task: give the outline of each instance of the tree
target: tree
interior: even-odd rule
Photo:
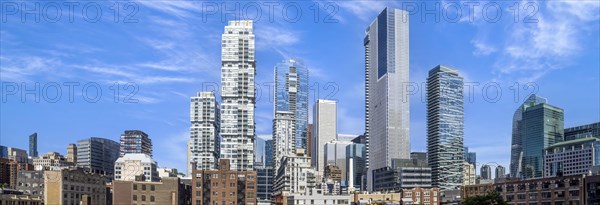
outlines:
[[[466,198],[464,200],[463,204],[466,205],[508,205],[508,203],[503,200],[501,195],[497,192],[496,191],[493,191],[489,192],[485,195],[474,196]]]

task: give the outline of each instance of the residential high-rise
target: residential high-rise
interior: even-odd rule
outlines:
[[[246,171],[253,171],[254,155],[253,147],[255,132],[255,83],[256,68],[255,59],[255,37],[253,31],[253,21],[243,20],[245,21],[229,21],[222,36],[222,56],[221,79],[221,133],[222,140],[221,143],[220,158],[226,159],[230,159],[231,167],[232,170]]]
[[[495,169],[495,178],[498,179],[505,178],[506,172],[506,170],[504,166],[498,165]]]
[[[521,130],[520,126],[521,126],[522,115],[525,107],[529,106],[531,102],[535,104],[543,103],[547,103],[547,99],[541,97],[534,94],[527,98],[524,102],[515,112],[513,116],[512,129],[511,152],[510,173],[511,177],[520,177],[520,173],[522,165],[522,141]]]
[[[337,133],[337,105],[336,101],[326,100],[317,100],[314,106],[313,122],[314,132],[313,131],[314,139],[312,149],[313,152],[311,157],[312,161],[311,160],[312,165],[321,177],[324,170],[325,163],[324,149],[325,143],[329,142],[336,139]]]
[[[385,8],[370,25],[366,30],[366,35],[364,39],[365,57],[365,128],[367,159],[369,190],[372,190],[372,174],[373,170],[391,166],[392,159],[408,159],[410,154],[410,138],[409,133],[410,121],[410,102],[406,87],[409,82],[409,29],[408,12],[392,8]]]
[[[278,170],[280,165],[281,165],[281,161],[284,156],[287,156],[295,151],[295,139],[294,124],[295,120],[293,119],[294,115],[293,113],[285,111],[277,111],[275,114],[275,118],[273,121],[273,149],[274,161],[273,163],[275,170]]]
[[[69,144],[67,148],[67,157],[66,155],[67,162],[68,162],[72,163],[76,165],[77,163],[77,146],[74,144]]]
[[[480,171],[480,175],[482,179],[489,179],[487,180],[493,179],[492,175],[492,171],[490,166],[488,165],[482,165]]]
[[[463,168],[464,146],[463,139],[464,135],[463,86],[463,79],[459,74],[458,70],[439,65],[429,71],[429,75],[427,79],[427,145],[429,165],[432,169],[432,177],[433,185],[438,187],[442,190],[452,190],[457,189],[463,184]]]
[[[38,157],[37,140],[37,133],[34,133],[29,136],[29,156],[33,158],[34,157]]]
[[[299,149],[294,153],[284,157],[282,161],[279,170],[276,170],[276,175],[275,180],[273,186],[273,197],[284,196],[292,194],[305,193],[305,191],[315,187],[315,180],[314,169],[310,165],[310,158],[306,156],[304,150]]]
[[[136,177],[143,176],[141,181],[160,181],[158,170],[157,172],[157,163],[152,159],[150,155],[144,154],[126,154],[116,160],[115,165],[115,171],[114,180],[119,181],[135,181]]]
[[[77,166],[84,168],[88,171],[94,173],[105,175],[106,179],[112,180],[114,173],[114,164],[120,154],[120,144],[112,140],[108,139],[95,137],[90,138],[77,141]]]
[[[194,169],[208,170],[217,168],[218,160],[220,156],[220,109],[214,92],[200,92],[195,96],[190,99],[190,119],[191,123],[190,132],[190,139],[188,143],[189,154],[188,158],[188,162],[191,167],[191,162],[196,162],[197,167]],[[194,168],[188,167],[188,176]]]
[[[309,87],[308,83],[309,79],[307,67],[299,59],[287,59],[275,66],[274,80],[275,84],[275,92],[274,96],[275,108],[275,112],[283,111],[292,113],[293,125],[293,137],[295,148],[307,149],[308,125],[308,97]]]
[[[563,141],[564,125],[564,113],[562,109],[545,103],[536,104],[535,102],[531,102],[530,105],[524,106],[522,117],[520,124],[520,128],[522,147],[522,156],[521,177],[526,179],[533,178],[543,177],[544,167],[544,150],[555,143]]]
[[[475,165],[465,161],[464,163],[463,161],[463,186],[471,185],[475,185],[476,183],[476,170]]]
[[[590,124],[582,125],[564,129],[564,140],[567,141],[577,139],[593,137],[597,137],[600,138],[600,122]]]
[[[138,130],[127,130],[120,136],[120,156],[124,156],[126,154],[146,154],[152,157],[152,142],[148,135],[142,131]]]

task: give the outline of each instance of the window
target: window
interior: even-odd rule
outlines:
[[[142,201],[146,201],[146,196],[144,195],[141,196]]]
[[[137,190],[137,184],[134,184],[133,186],[133,190]]]
[[[142,190],[146,190],[146,185],[142,185]]]
[[[155,191],[155,185],[151,185],[151,191]]]
[[[137,195],[133,195],[133,201],[137,201]]]
[[[150,196],[150,202],[155,202],[155,197],[154,196]]]

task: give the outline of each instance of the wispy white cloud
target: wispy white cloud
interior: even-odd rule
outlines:
[[[484,42],[480,40],[472,40],[471,43],[475,48],[474,52],[473,50],[473,55],[478,56],[484,56],[489,55],[497,51],[497,49],[491,44]]]
[[[340,11],[344,12],[348,12],[360,20],[365,21],[369,21],[374,19],[388,4],[393,6],[394,2],[385,1],[371,0],[365,0],[361,1],[336,1],[335,3],[340,6]]]
[[[185,18],[200,14],[201,10],[201,5],[199,2],[193,1],[174,0],[170,1],[157,1],[137,0],[136,2],[149,8],[151,8],[164,13],[182,18]]]

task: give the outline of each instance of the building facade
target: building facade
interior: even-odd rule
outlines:
[[[313,131],[314,139],[312,149],[313,152],[311,156],[312,161],[312,165],[318,173],[322,173],[324,169],[325,164],[326,166],[324,149],[325,143],[329,142],[336,139],[337,133],[337,102],[329,100],[317,100],[314,106],[313,122],[314,132]]]
[[[161,204],[168,205],[189,204],[191,203],[190,199],[191,187],[182,183],[180,179],[176,177],[166,177],[157,182],[137,181],[114,181],[112,185],[113,193],[112,203],[116,205],[125,204],[137,205],[146,204]]]
[[[36,157],[38,157],[37,140],[37,133],[34,133],[29,136],[29,156],[33,158]]]
[[[157,169],[157,164],[149,155],[145,154],[126,154],[116,160],[114,170],[115,168],[114,180],[125,181],[135,181],[136,177],[143,176],[143,181],[154,182],[159,181],[160,179]]]
[[[430,71],[427,80],[427,145],[429,165],[432,169],[432,179],[433,185],[443,190],[448,190],[457,189],[463,184],[463,172],[464,142],[464,122],[463,79],[459,74],[458,70],[439,65]]]
[[[17,180],[15,190],[17,190],[33,197],[39,197],[40,199],[44,197],[44,171],[18,171]]]
[[[152,158],[152,141],[145,132],[138,130],[127,130],[120,136],[120,156],[124,156],[126,154],[144,154],[148,155]]]
[[[257,197],[258,203],[263,203],[270,204],[271,198],[271,194],[273,193],[274,175],[274,170],[272,166],[257,165],[259,166],[255,166],[255,168],[257,175]]]
[[[221,140],[220,135],[220,117],[221,115],[219,105],[216,99],[214,92],[199,92],[196,96],[191,97],[190,108],[190,119],[191,123],[190,132],[190,140],[188,146],[190,153],[188,160],[188,175],[190,175],[192,169],[201,169],[205,170],[216,169],[220,155],[220,144]],[[194,168],[190,167],[192,162],[196,162],[197,167]]]
[[[296,144],[295,135],[295,124],[294,115],[292,112],[284,111],[276,111],[274,120],[273,121],[273,154],[274,160],[273,164],[276,171],[281,166],[281,162],[284,156],[287,156],[295,151],[295,142]]]
[[[275,173],[275,181],[273,187],[273,195],[281,197],[286,196],[292,194],[305,193],[306,189],[314,188],[316,185],[314,169],[310,165],[310,158],[304,154],[306,152],[301,149],[297,150],[295,154],[291,154],[283,158],[281,165]]]
[[[410,118],[410,103],[409,96],[404,86],[409,83],[409,33],[408,12],[392,8],[385,8],[369,26],[366,30],[364,41],[365,55],[365,130],[367,155],[368,179],[369,185],[372,180],[372,171],[391,165],[392,159],[408,159],[410,152]],[[370,191],[373,186],[368,186]]]
[[[253,145],[255,133],[255,100],[256,96],[255,91],[255,77],[256,73],[255,50],[255,38],[253,26],[253,21],[229,21],[222,36],[222,56],[221,79],[221,132],[222,141],[220,153],[220,158],[230,159],[232,170],[249,171],[253,171],[254,156]]]
[[[238,171],[230,169],[230,160],[226,159],[219,159],[219,170],[193,170],[192,177],[192,204],[197,205],[235,204],[244,204],[249,205],[257,203],[257,177],[255,171]]]
[[[410,159],[394,159],[391,167],[385,167],[374,171],[374,187],[373,191],[384,192],[396,192],[405,189],[410,189],[419,187],[428,188],[432,188],[432,169],[424,162],[416,163]]]
[[[523,144],[522,142],[521,125],[521,121],[523,118],[523,113],[524,109],[532,103],[536,104],[543,103],[547,103],[547,99],[533,94],[527,98],[521,106],[518,107],[513,116],[512,129],[511,151],[510,174],[511,177],[521,177],[522,158],[523,154],[522,149]]]
[[[480,168],[480,173],[481,179],[488,180],[493,179],[492,174],[492,170],[490,166],[488,165],[482,165],[481,170]]]
[[[67,148],[67,153],[66,158],[67,162],[69,162],[75,165],[77,164],[77,146],[74,144],[69,144]]]
[[[26,151],[21,149],[11,147],[7,147],[8,159],[13,160],[19,163],[30,163],[29,160],[28,155]]]
[[[4,158],[0,158],[0,184],[5,185],[5,187],[12,189],[16,188],[17,184],[17,179],[19,170],[20,171],[29,171],[34,170],[33,165],[25,163],[21,163],[17,161],[9,159]]]
[[[477,185],[465,186],[462,193],[462,198],[480,195],[484,195],[491,191],[499,192],[504,201],[506,201],[509,205],[530,204],[549,204],[553,205],[558,204],[562,204],[566,205],[573,204],[578,204],[583,205],[585,201],[584,186],[584,177],[580,176],[571,176],[567,177],[543,178],[523,180],[511,180],[498,183],[481,184]]]
[[[506,176],[506,168],[504,166],[498,165],[495,169],[495,178],[498,179],[505,178]]]
[[[77,166],[86,169],[91,172],[104,175],[110,180],[114,177],[114,164],[120,154],[120,144],[112,140],[107,139],[103,138],[94,137],[86,139],[77,141]]]
[[[157,168],[158,176],[158,177],[162,179],[162,178],[169,177],[178,177],[179,172],[178,171],[176,168],[168,168],[164,167],[166,168]]]
[[[563,175],[566,176],[583,175],[588,173],[592,167],[600,165],[600,138],[591,137],[589,138],[577,138],[567,141],[554,144],[545,149],[544,156],[544,177],[554,177]]]
[[[562,109],[545,103],[536,104],[532,103],[523,109],[522,119],[520,125],[522,148],[522,164],[521,168],[522,178],[536,178],[543,177],[544,169],[544,149],[556,143],[561,142],[563,138],[564,114]]]
[[[352,186],[356,191],[366,191],[366,179],[363,179],[367,168],[365,163],[366,157],[366,153],[365,144],[358,143],[354,143],[346,146],[346,153],[347,159],[346,168],[349,190]]]
[[[293,120],[293,137],[295,148],[307,149],[309,100],[308,102],[309,82],[308,69],[303,62],[297,59],[287,59],[276,65],[274,71],[275,93],[274,97],[275,107],[275,113],[280,111],[289,112],[293,115],[291,117]]]
[[[595,123],[567,128],[564,129],[564,140],[566,141],[583,138],[596,137],[600,137],[600,122]]]
[[[95,205],[102,205],[107,204],[106,187],[106,177],[100,174],[88,172],[78,168],[72,168],[74,169],[53,170],[44,172],[44,204],[80,204],[86,201]]]
[[[476,183],[476,179],[477,175],[476,174],[476,170],[475,165],[465,161],[464,163],[463,161],[463,186],[471,185],[475,185]]]
[[[32,159],[35,170],[59,169],[66,168],[76,165],[71,162],[68,162],[66,158],[60,154],[56,152],[49,152],[39,157]]]
[[[338,167],[342,173],[341,174],[341,179],[343,184],[346,185],[348,180],[347,171],[348,173],[348,159],[347,150],[348,146],[354,144],[350,141],[339,141],[336,140],[325,143],[324,150],[324,158],[325,166],[330,165],[334,165]]]

